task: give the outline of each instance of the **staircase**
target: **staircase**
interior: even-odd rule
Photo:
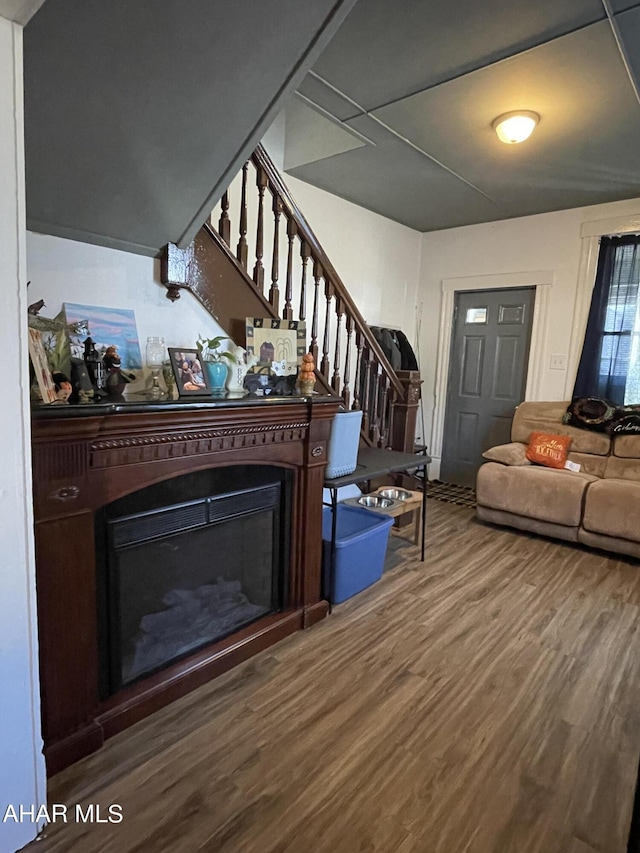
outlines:
[[[245,341],[245,317],[265,317],[306,324],[309,351],[314,355],[318,391],[340,396],[346,409],[363,410],[362,439],[367,445],[409,452],[413,451],[420,382],[418,371],[395,371],[368,327],[348,291],[262,146],[258,146],[212,215],[211,220],[201,228],[192,244],[184,251],[169,243],[162,260],[162,279],[169,299],[178,299],[183,289],[192,293],[236,342]]]

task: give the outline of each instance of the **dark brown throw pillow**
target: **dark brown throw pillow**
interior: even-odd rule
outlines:
[[[585,398],[576,398],[572,401],[561,421],[565,424],[585,429],[612,434],[640,434],[640,405],[618,406],[613,402],[600,398],[589,397]]]
[[[586,398],[574,398],[568,407],[562,422],[567,425],[599,432],[608,432],[612,429],[616,411],[616,404],[600,398],[588,397]]]

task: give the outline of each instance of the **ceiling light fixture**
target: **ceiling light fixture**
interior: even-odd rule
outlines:
[[[539,121],[540,117],[537,113],[530,111],[512,111],[499,116],[493,121],[492,126],[495,130],[499,139],[503,142],[509,144],[519,143],[525,141],[531,134]]]

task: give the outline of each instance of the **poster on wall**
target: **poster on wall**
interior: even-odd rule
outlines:
[[[61,314],[67,324],[87,321],[87,331],[71,336],[72,357],[82,358],[84,350],[84,342],[89,335],[94,341],[97,351],[102,354],[110,346],[116,346],[124,369],[134,370],[143,368],[139,339],[134,310],[93,306],[72,303],[63,303]]]

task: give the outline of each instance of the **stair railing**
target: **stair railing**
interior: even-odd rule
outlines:
[[[210,225],[220,242],[242,272],[246,280],[271,307],[273,315],[287,321],[306,322],[308,347],[314,357],[319,385],[342,398],[346,409],[363,411],[362,435],[373,446],[409,451],[413,448],[420,381],[417,371],[395,371],[368,326],[354,301],[265,150],[259,145],[212,214]],[[239,199],[237,211],[233,209],[233,199]],[[170,290],[174,283],[163,278]]]

